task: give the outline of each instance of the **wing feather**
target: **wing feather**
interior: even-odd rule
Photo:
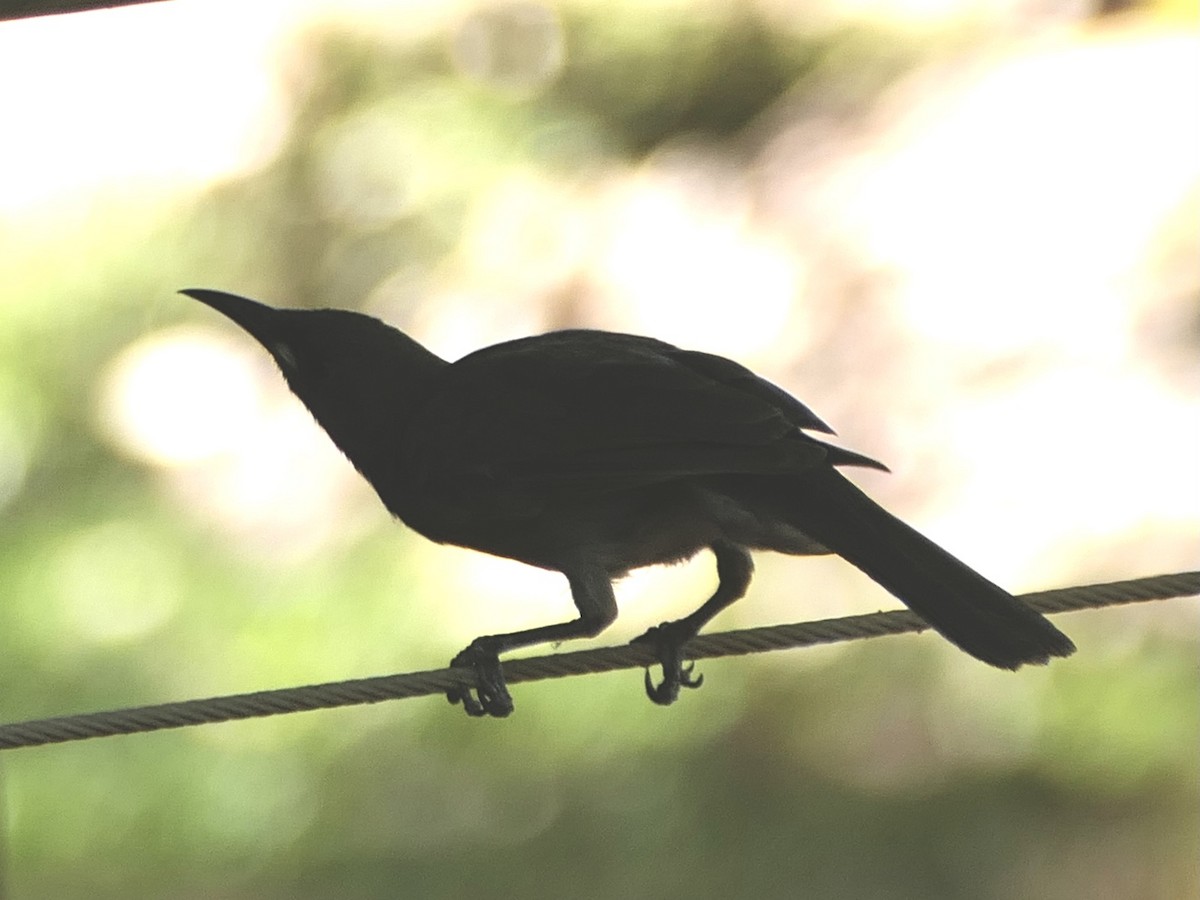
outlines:
[[[409,423],[410,471],[467,500],[470,494],[504,496],[507,504],[537,509],[543,495],[563,499],[573,495],[624,490],[675,479],[716,474],[773,474],[798,471],[831,462],[831,453],[844,462],[877,465],[874,461],[824,444],[802,433],[801,429],[830,430],[813,412],[787,393],[729,359],[682,350],[651,338],[592,331],[563,331],[499,344],[472,354],[451,365]]]

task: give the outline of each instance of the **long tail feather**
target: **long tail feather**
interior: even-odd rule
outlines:
[[[1011,670],[1027,663],[1047,663],[1051,657],[1071,655],[1075,645],[1045,618],[879,506],[834,469],[823,469],[807,473],[795,485],[800,494],[788,498],[795,503],[788,517],[807,534],[856,566],[929,622],[932,627],[964,651],[989,664]]]

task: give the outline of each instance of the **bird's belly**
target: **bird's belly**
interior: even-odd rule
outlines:
[[[570,502],[548,502],[532,514],[477,515],[446,521],[433,517],[405,518],[406,523],[434,541],[462,546],[553,570],[569,571],[583,564],[601,567],[614,578],[640,566],[682,561],[721,538],[720,530],[694,492],[680,486],[656,485],[637,490],[570,498]]]
[[[759,504],[695,482],[674,482],[584,497],[574,496],[567,502],[547,502],[530,514],[499,505],[481,505],[471,515],[403,517],[409,525],[434,541],[466,547],[550,570],[569,571],[582,565],[599,566],[614,578],[640,567],[680,562],[721,540],[751,549],[766,549],[795,554],[817,554],[829,552],[800,530],[758,508]]]

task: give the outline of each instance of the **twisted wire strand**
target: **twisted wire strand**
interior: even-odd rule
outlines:
[[[459,684],[471,685],[474,677],[470,669],[448,668],[113,710],[72,715],[0,725],[0,750],[376,702],[442,693]],[[913,612],[907,609],[701,635],[689,642],[686,656],[691,659],[705,659],[862,639],[925,630],[930,626]],[[1049,614],[1135,602],[1153,601],[1200,594],[1200,571],[1194,571],[1022,594],[1021,599],[1037,611]],[[656,662],[651,648],[629,644],[506,661],[502,668],[509,684],[651,666]]]

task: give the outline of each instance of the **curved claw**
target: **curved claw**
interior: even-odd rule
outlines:
[[[649,699],[653,702],[660,705],[669,705],[677,698],[678,690],[674,692],[675,696],[668,696],[666,691],[662,690],[666,687],[665,679],[663,684],[655,686],[650,670],[646,669],[644,672],[644,689]]]
[[[488,714],[487,709],[475,696],[471,688],[464,686],[449,689],[446,694],[448,701],[452,704],[457,704],[461,702],[467,715],[473,717],[482,717]]]
[[[681,666],[679,675],[681,686],[689,688],[698,688],[703,684],[704,678],[703,674],[699,674],[694,678],[691,677],[695,667],[695,661],[689,661],[686,666]]]
[[[647,695],[651,701],[659,705],[670,705],[677,699],[681,688],[695,689],[701,686],[704,680],[703,675],[692,676],[695,666],[694,661],[684,664],[683,647],[691,634],[679,633],[680,629],[670,627],[677,623],[666,623],[653,628],[632,642],[654,645],[663,671],[663,681],[655,686],[649,668],[644,673],[644,684]]]
[[[490,716],[495,717],[507,717],[513,710],[513,702],[507,688],[496,652],[477,640],[453,658],[450,667],[469,667],[474,670],[475,684],[473,688],[465,685],[460,685],[448,690],[446,695],[449,702],[453,704],[461,703],[467,715],[474,717]]]

